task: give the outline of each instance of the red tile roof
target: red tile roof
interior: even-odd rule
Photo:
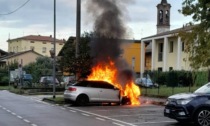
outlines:
[[[8,42],[16,40],[24,39],[25,40],[40,41],[54,42],[54,38],[52,36],[48,36],[34,35],[28,35],[30,36],[26,36],[18,38],[8,40]],[[56,42],[65,42],[65,40],[62,40],[56,39]]]

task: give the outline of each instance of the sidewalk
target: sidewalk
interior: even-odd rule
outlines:
[[[160,98],[152,97],[144,96],[140,96],[140,99],[139,97],[141,104],[151,104],[160,105],[164,105],[166,101],[166,98]],[[52,95],[33,95],[30,97],[36,97],[43,100],[44,98],[45,100],[48,99],[50,97],[54,96]],[[61,97],[64,95],[56,95],[56,97]]]
[[[144,104],[151,104],[160,105],[164,105],[166,101],[166,98],[160,98],[152,97],[144,96],[140,96],[140,102]]]

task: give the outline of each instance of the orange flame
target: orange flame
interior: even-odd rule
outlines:
[[[114,63],[112,62],[111,61],[108,65],[104,66],[103,66],[99,64],[96,66],[92,68],[92,70],[91,75],[88,76],[88,80],[99,80],[108,82],[112,84],[121,90],[121,95],[126,96],[130,99],[131,103],[131,105],[140,105],[140,102],[138,98],[140,95],[140,90],[138,86],[133,83],[135,82],[131,81],[128,83],[126,83],[125,87],[124,87],[117,82],[117,72],[118,72],[116,68]]]

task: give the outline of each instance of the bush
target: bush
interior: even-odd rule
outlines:
[[[193,73],[195,74],[194,75],[195,81],[194,82],[196,86],[201,86],[207,83],[208,82],[208,78],[209,74],[208,71],[197,71]]]
[[[171,71],[166,73],[167,78],[166,81],[166,85],[170,87],[177,87],[179,82],[178,74],[179,73],[175,71]]]
[[[3,76],[2,78],[1,76],[0,85],[1,86],[7,86],[9,82],[9,77],[7,76]]]
[[[165,72],[153,71],[147,72],[150,76],[152,80],[154,83],[158,83],[159,85],[176,86],[185,86],[183,87],[190,86],[202,86],[202,85],[207,83],[208,82],[208,78],[209,74],[208,71],[190,71],[186,71],[182,70],[180,71],[173,71]]]

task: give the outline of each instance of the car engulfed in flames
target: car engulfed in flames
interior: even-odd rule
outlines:
[[[139,97],[141,93],[140,90],[140,88],[136,85],[135,84],[131,78],[124,81],[125,84],[120,83],[119,78],[118,76],[119,72],[116,67],[114,63],[115,62],[110,61],[109,63],[104,65],[102,62],[102,64],[98,64],[93,67],[92,68],[91,74],[88,76],[87,80],[97,80],[104,81],[108,82],[112,84],[116,87],[120,89],[121,95],[124,99],[124,102],[130,102],[131,105],[140,105]]]

